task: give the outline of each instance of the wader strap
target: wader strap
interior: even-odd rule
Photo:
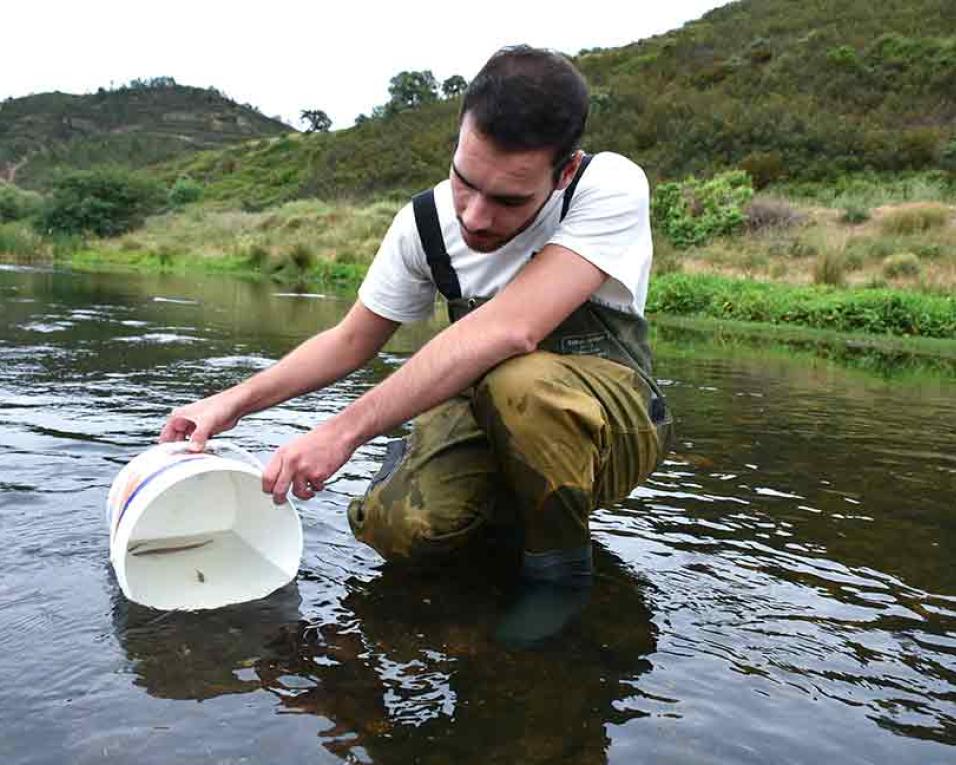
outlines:
[[[582,159],[578,169],[573,179],[565,191],[560,217],[559,221],[563,221],[569,209],[572,198],[579,181],[591,160],[593,155],[585,154]]]
[[[461,298],[461,289],[457,274],[453,268],[445,246],[435,203],[433,190],[429,189],[413,197],[413,210],[419,235],[433,279],[439,292],[448,300]]]

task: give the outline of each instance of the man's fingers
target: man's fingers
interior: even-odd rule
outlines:
[[[208,428],[201,428],[197,425],[191,434],[188,449],[193,452],[202,452],[209,436]]]
[[[271,458],[263,471],[261,484],[263,493],[272,493],[273,487],[281,471],[282,464],[283,460],[280,452],[276,452]]]
[[[291,485],[293,476],[291,467],[288,462],[284,462],[282,469],[273,486],[272,491],[273,503],[280,506],[286,502],[286,497]]]
[[[316,496],[310,481],[303,476],[296,476],[293,482],[293,495],[302,500],[308,500]]]
[[[161,432],[159,442],[178,441],[185,440],[186,438],[195,427],[195,423],[183,417],[171,416],[165,424]]]

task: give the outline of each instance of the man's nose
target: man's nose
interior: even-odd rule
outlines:
[[[478,232],[491,229],[493,220],[493,210],[491,206],[481,193],[476,193],[471,195],[467,201],[461,217],[465,226],[469,231]]]

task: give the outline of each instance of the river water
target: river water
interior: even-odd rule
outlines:
[[[317,498],[299,505],[307,543],[297,582],[261,602],[199,614],[165,614],[126,603],[110,571],[103,506],[109,483],[123,464],[154,441],[169,409],[241,380],[346,312],[346,298],[287,295],[273,285],[220,278],[82,274],[0,266],[0,763],[337,763],[953,763],[956,751],[956,384],[936,378],[889,381],[803,356],[716,345],[673,332],[657,334],[657,370],[679,419],[678,449],[655,476],[621,505],[601,509],[592,516],[597,576],[588,606],[561,635],[530,651],[504,647],[493,636],[514,588],[511,570],[459,565],[434,575],[393,571],[350,536],[344,510],[349,498],[364,490],[384,451],[384,437],[366,445]],[[404,328],[371,366],[326,391],[249,418],[233,432],[236,443],[263,456],[359,395],[403,361],[441,325]]]

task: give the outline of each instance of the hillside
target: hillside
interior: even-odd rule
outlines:
[[[952,0],[806,0],[743,0],[713,11],[680,29],[617,49],[583,51],[574,59],[592,83],[592,115],[585,147],[618,151],[635,159],[656,179],[711,173],[727,167],[745,167],[760,185],[776,181],[829,180],[849,172],[893,173],[934,170],[956,172],[956,6]],[[456,128],[456,102],[448,100],[330,134],[298,135],[247,144],[178,161],[160,170],[168,178],[184,172],[208,184],[207,197],[257,207],[305,196],[366,198],[415,190],[444,177]]]
[[[157,78],[110,90],[101,89],[95,94],[77,95],[55,92],[8,99],[0,104],[0,178],[28,188],[43,188],[57,168],[85,168],[104,163],[115,163],[136,168],[171,159],[183,154],[291,131],[284,123],[266,117],[250,106],[235,103],[216,90],[182,86],[167,78]]]

